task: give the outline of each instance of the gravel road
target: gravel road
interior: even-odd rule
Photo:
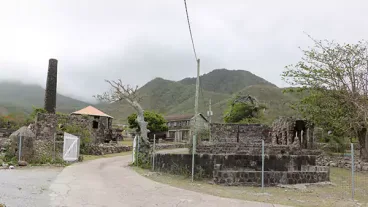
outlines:
[[[11,170],[7,169],[6,170],[0,169],[0,203],[4,204],[8,207],[39,207],[48,206],[49,202],[49,193],[50,195],[49,187],[53,180],[54,181],[57,175],[61,172],[63,168],[49,167],[26,167],[28,168],[15,169]]]

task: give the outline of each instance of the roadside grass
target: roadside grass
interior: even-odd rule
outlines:
[[[125,152],[111,154],[101,155],[83,155],[83,161],[87,161],[103,158],[107,158],[111,157],[122,156],[131,155],[132,153],[132,151],[129,151]]]
[[[124,141],[119,141],[120,144],[128,146],[133,146],[133,139],[128,139],[130,138],[126,139],[122,140]]]
[[[334,206],[339,207],[368,206],[368,173],[356,173],[355,180],[355,200],[351,200],[351,171],[349,170],[338,168],[331,168],[331,172],[330,176],[332,184],[324,184],[296,185],[300,188],[292,188],[270,187],[266,187],[263,193],[261,187],[229,186],[213,185],[207,180],[196,181],[192,183],[190,177],[163,173],[153,173],[147,170],[136,167],[132,167],[135,171],[144,176],[155,181],[176,187],[217,196],[245,200],[287,205],[292,206],[311,207],[309,206],[327,207]]]

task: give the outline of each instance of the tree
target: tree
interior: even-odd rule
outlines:
[[[144,165],[148,164],[150,161],[150,146],[147,135],[147,123],[144,119],[144,111],[139,102],[141,99],[138,94],[138,85],[134,88],[129,85],[124,85],[120,79],[117,81],[113,81],[105,80],[111,87],[110,91],[106,92],[101,95],[97,95],[95,96],[98,100],[108,102],[110,103],[126,101],[130,106],[134,108],[137,113],[137,122],[140,128],[140,146],[139,150],[141,155],[142,160],[137,160]]]
[[[264,121],[263,115],[263,111],[267,108],[263,105],[259,104],[257,100],[255,98],[248,95],[238,95],[232,99],[229,103],[228,109],[226,110],[224,120],[227,123],[260,123]]]
[[[148,123],[147,127],[150,131],[151,132],[161,132],[169,130],[166,124],[166,121],[163,116],[157,113],[149,111],[144,111],[144,120]],[[140,127],[137,121],[137,115],[135,112],[128,117],[129,128],[133,129],[137,129],[137,132],[140,132]]]
[[[305,94],[303,99],[294,106],[300,113],[315,124],[332,131],[334,136],[339,137],[338,141],[343,142],[345,137],[353,138],[357,136],[360,144],[360,155],[362,159],[368,160],[367,141],[366,135],[368,124],[368,50],[368,46],[367,42],[359,42],[356,44],[339,44],[329,40],[319,41],[312,39],[315,44],[314,47],[308,50],[303,50],[303,59],[296,64],[287,66],[282,75],[283,79],[294,87],[286,92],[297,92]]]

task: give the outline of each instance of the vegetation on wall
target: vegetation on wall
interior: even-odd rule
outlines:
[[[61,131],[80,137],[80,150],[81,154],[83,154],[87,145],[90,143],[91,143],[91,135],[92,137],[90,130],[85,128],[85,127],[80,126],[80,125],[68,123],[69,118],[69,114],[57,113],[58,117],[58,130]]]
[[[163,132],[168,130],[168,128],[166,124],[166,121],[162,115],[155,112],[149,111],[144,111],[144,120],[149,123],[148,124],[147,127],[150,131],[151,132]],[[140,128],[137,122],[137,115],[135,112],[128,117],[129,128],[138,130],[136,131],[139,132],[140,132]]]
[[[264,113],[265,108],[266,110],[266,106],[263,105],[258,103],[257,100],[250,96],[236,95],[233,99],[229,101],[228,107],[225,113],[224,119],[225,123],[242,123],[246,124],[255,123],[261,123],[265,122]]]

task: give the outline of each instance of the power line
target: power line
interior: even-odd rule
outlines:
[[[188,25],[191,39],[193,50],[195,57],[196,61],[198,60],[196,51],[194,42],[192,33],[191,26],[190,24],[188,11],[187,6],[186,0],[184,0],[185,7],[187,18]]]

